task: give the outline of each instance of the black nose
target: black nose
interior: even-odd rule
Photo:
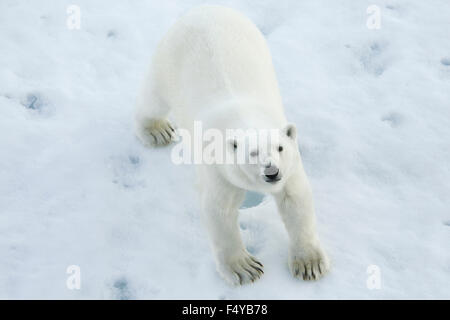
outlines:
[[[279,173],[279,169],[275,167],[270,167],[266,169],[265,168],[264,173],[265,177],[270,180],[276,179]]]

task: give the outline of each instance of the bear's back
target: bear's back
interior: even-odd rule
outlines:
[[[234,10],[219,6],[206,5],[195,8],[182,17],[169,31],[160,43],[155,53],[153,63],[154,82],[161,97],[170,107],[177,121],[182,122],[194,120],[205,108],[211,109],[229,100],[253,100],[255,106],[261,100],[261,112],[283,113],[279,91],[269,49],[263,36],[254,24],[242,14]]]

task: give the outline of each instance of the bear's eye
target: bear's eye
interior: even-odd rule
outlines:
[[[255,157],[258,155],[258,151],[256,149],[254,152],[253,150],[250,154],[250,156]]]
[[[281,146],[279,146],[278,151],[281,152],[283,151],[283,147]]]

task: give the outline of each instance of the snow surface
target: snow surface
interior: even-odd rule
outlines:
[[[262,29],[271,48],[288,118],[297,124],[304,163],[313,188],[320,236],[333,262],[332,272],[321,281],[312,283],[293,280],[287,269],[287,236],[270,197],[256,207],[242,210],[241,226],[246,246],[265,264],[265,275],[257,283],[239,288],[228,287],[217,275],[199,215],[193,184],[194,167],[173,165],[170,161],[170,148],[153,150],[142,147],[132,133],[132,119],[136,93],[158,40],[179,15],[202,1],[36,0],[1,0],[0,11],[0,298],[121,299],[206,298],[210,299],[415,298],[450,298],[450,1],[351,0],[327,1],[215,1],[243,11]],[[66,288],[66,267],[77,264],[81,269],[81,290],[70,290]],[[69,30],[66,26],[68,4],[77,4],[81,9],[81,30]],[[368,30],[366,8],[373,3],[381,8],[381,30]],[[370,264],[380,267],[381,289],[369,290],[366,284]]]

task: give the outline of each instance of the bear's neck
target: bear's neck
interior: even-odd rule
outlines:
[[[268,105],[264,102],[260,102],[242,99],[243,100],[234,100],[219,104],[210,108],[201,116],[202,124],[205,129],[213,128],[225,131],[228,129],[279,129],[285,126],[287,122],[282,111],[282,107]]]

